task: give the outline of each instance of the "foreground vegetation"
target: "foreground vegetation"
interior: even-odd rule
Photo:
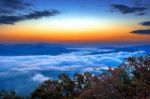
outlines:
[[[57,80],[48,80],[39,85],[35,91],[31,93],[31,95],[27,97],[23,97],[19,96],[13,91],[7,92],[9,91],[2,90],[0,93],[0,99],[24,99],[28,98],[35,99],[150,99],[150,56],[146,56],[142,57],[129,57],[120,67],[113,69],[114,68],[109,68],[109,70],[97,76],[94,76],[88,72],[83,74],[77,74],[72,78],[65,74],[61,74],[58,78]]]

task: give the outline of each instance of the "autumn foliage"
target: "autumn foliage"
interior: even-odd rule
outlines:
[[[57,80],[48,80],[39,85],[35,91],[31,94],[30,98],[33,99],[150,99],[150,56],[146,56],[142,57],[131,57],[127,58],[125,62],[119,67],[115,68],[109,68],[109,70],[99,75],[94,76],[90,73],[87,72],[82,74],[75,74],[74,78],[72,78],[65,74],[61,74],[58,78]]]

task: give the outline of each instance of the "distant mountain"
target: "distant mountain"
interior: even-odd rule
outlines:
[[[111,49],[112,48],[112,50],[108,51],[101,51],[99,52],[100,51],[90,53],[89,55],[102,54],[112,53],[117,52],[123,51],[124,52],[129,52],[140,51],[144,51],[149,54],[150,54],[150,45],[138,45],[140,46],[135,46],[125,47],[119,48],[108,47],[104,47],[104,49]]]
[[[118,52],[116,51],[124,51],[128,52],[139,51],[144,51],[148,53],[150,53],[150,45],[138,45],[140,46],[135,46],[125,47],[114,50],[114,51]]]
[[[79,51],[76,49],[77,47],[72,45],[58,44],[41,43],[34,43],[32,44],[0,44],[0,56],[15,56],[32,55],[59,55],[64,53],[68,53],[76,51]],[[124,51],[125,52],[144,51],[147,51],[145,52],[150,53],[150,45],[147,44],[147,45],[132,46],[128,47],[116,48],[118,47],[105,47],[99,48],[99,47],[98,45],[99,51],[97,51],[89,53],[88,55],[103,54],[111,53],[116,52]],[[110,51],[100,51],[102,49],[110,49]]]
[[[66,45],[57,44],[53,44],[41,43],[37,43],[35,44],[0,44],[0,56],[16,56],[31,55],[57,55],[65,53],[69,53],[77,50],[74,49],[70,49],[65,46]]]
[[[150,53],[150,45],[139,45],[141,46],[136,46],[128,47],[128,49],[136,50],[141,51],[139,50],[147,51],[145,52]]]

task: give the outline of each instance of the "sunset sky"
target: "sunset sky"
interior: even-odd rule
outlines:
[[[150,0],[0,0],[0,42],[138,42],[150,42]]]

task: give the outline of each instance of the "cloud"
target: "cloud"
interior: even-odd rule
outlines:
[[[140,55],[144,53],[141,51],[129,52],[123,51],[111,53],[110,52],[103,54],[98,54],[90,55],[91,52],[104,51],[106,50],[102,49],[88,49],[84,48],[86,49],[80,49],[78,52],[66,53],[59,55],[44,55],[18,56],[0,56],[0,81],[2,84],[1,86],[0,84],[0,88],[5,88],[9,87],[16,90],[17,92],[26,94],[30,92],[36,88],[38,84],[45,80],[52,79],[56,79],[58,75],[62,73],[66,73],[70,75],[70,76],[75,74],[76,73],[81,73],[86,72],[88,71],[93,73],[94,74],[98,74],[106,70],[110,67],[116,68],[114,67],[118,65],[119,65],[123,62],[124,58],[131,56]],[[28,83],[30,85],[28,85],[24,83]]]
[[[22,72],[42,71],[67,71],[76,72],[80,72],[82,69],[91,67],[92,68],[104,66],[117,66],[121,64],[125,58],[130,56],[139,54],[139,52],[117,52],[111,53],[99,54],[89,55],[79,54],[79,52],[84,53],[82,50],[77,53],[77,52],[68,53],[60,55],[53,56],[49,55],[31,56],[15,56],[5,57],[1,56],[0,59],[1,59],[0,62],[1,68],[3,71],[7,71],[8,69],[13,71]],[[90,50],[89,49],[89,53],[94,51]],[[84,51],[87,52],[87,50]],[[142,52],[140,52],[140,53],[144,53]]]
[[[25,18],[23,19],[38,19],[42,17],[54,16],[55,15],[59,13],[57,10],[46,10],[42,11],[34,11],[34,12],[27,15],[22,16]]]
[[[91,72],[95,72],[100,73],[100,71],[107,70],[110,68],[108,66],[104,66],[98,67],[100,66],[96,67],[90,67],[92,66],[84,68],[83,67],[82,72],[88,72],[86,71]]]
[[[136,13],[140,13],[146,10],[148,8],[144,7],[130,7],[126,5],[118,4],[112,4],[111,7],[112,5],[113,9],[115,9],[119,11],[123,14]]]
[[[41,74],[37,74],[32,77],[33,81],[43,82],[44,81],[50,79],[50,78],[45,76]]]
[[[149,0],[131,0],[134,5],[137,6],[149,6],[150,2]]]
[[[0,0],[0,14],[7,14],[14,13],[18,10],[22,10],[28,8],[30,5],[31,7],[31,4],[26,2],[23,1],[25,0]]]
[[[138,29],[140,30],[135,30],[130,33],[138,34],[149,35],[150,35],[150,29],[144,29],[146,30]],[[141,25],[146,26],[150,26],[150,21],[147,21],[140,23]]]
[[[143,12],[139,12],[141,13],[136,14],[140,16],[148,14],[149,13]]]
[[[59,13],[58,12],[57,10],[45,10],[41,11],[35,10],[33,9],[34,5],[28,2],[26,1],[28,0],[0,0],[0,25],[3,24],[14,24],[14,23],[26,20],[37,19],[44,17],[53,16]]]
[[[0,16],[0,24],[14,24],[14,23],[26,20],[37,19],[44,17],[54,16],[55,15],[59,13],[57,10],[45,10],[41,11],[35,11],[25,15],[7,16],[6,15]]]
[[[147,22],[142,22],[141,25],[146,26],[150,26],[150,21],[145,21]]]
[[[141,34],[150,35],[150,29],[146,29],[148,30],[137,30],[130,32],[136,34]]]

